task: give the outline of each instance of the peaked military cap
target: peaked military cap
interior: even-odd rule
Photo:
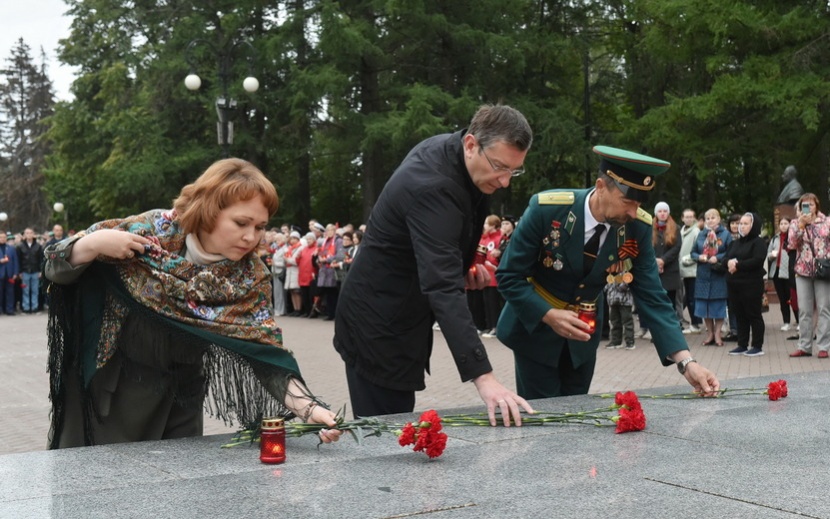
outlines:
[[[600,172],[605,174],[613,180],[626,198],[641,202],[646,201],[648,193],[655,187],[655,178],[668,170],[671,164],[666,161],[626,150],[599,145],[594,147],[593,151],[601,157]]]

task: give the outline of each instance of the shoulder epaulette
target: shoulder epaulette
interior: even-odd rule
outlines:
[[[538,198],[538,203],[541,205],[569,205],[574,203],[575,197],[575,193],[568,191],[553,191],[551,192],[547,192],[539,193]]]
[[[651,214],[641,208],[638,208],[636,218],[650,226],[652,225],[653,218]]]

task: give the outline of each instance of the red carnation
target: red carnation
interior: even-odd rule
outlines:
[[[415,429],[411,422],[408,422],[402,430],[398,440],[401,446],[405,446],[410,445],[415,443]]]
[[[447,438],[447,434],[439,432],[440,433],[430,434],[431,440],[427,446],[426,453],[429,458],[436,458],[442,454],[446,446]]]
[[[646,418],[642,409],[630,410],[623,407],[619,409],[619,415],[613,419],[617,422],[616,433],[622,433],[643,430],[646,426]]]
[[[419,421],[419,428],[427,428],[433,432],[439,432],[442,428],[441,421],[440,417],[435,410],[428,410],[421,414]]]
[[[775,401],[786,396],[787,393],[786,382],[779,380],[780,381],[770,382],[768,386],[767,393],[770,400]],[[784,382],[782,386],[781,382]]]
[[[423,451],[428,446],[430,434],[428,429],[420,429],[415,436],[416,440],[413,449],[414,451],[419,452]]]
[[[616,405],[626,408],[630,410],[641,410],[642,408],[636,393],[632,391],[626,392],[617,392],[616,394],[615,401]]]
[[[778,380],[778,383],[781,390],[781,397],[783,398],[788,396],[788,388],[786,380],[780,379],[782,380]]]

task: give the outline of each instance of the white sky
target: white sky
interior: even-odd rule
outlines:
[[[21,36],[28,45],[35,64],[39,64],[41,46],[47,57],[47,73],[52,81],[58,100],[70,100],[69,88],[73,79],[73,70],[66,66],[59,66],[57,55],[58,40],[69,35],[70,18],[63,16],[69,7],[61,0],[0,0],[0,66],[5,66],[13,47]]]

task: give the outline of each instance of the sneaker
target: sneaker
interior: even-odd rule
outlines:
[[[797,332],[796,334],[786,337],[786,340],[798,340],[799,338],[799,336]]]
[[[497,336],[496,329],[494,328],[485,332],[480,335],[484,338],[494,338]]]
[[[633,343],[629,344],[628,343],[625,347],[626,350],[632,350],[636,349],[636,345]]]
[[[756,348],[754,347],[743,353],[744,356],[751,356],[751,357],[764,355],[766,353],[760,348]]]
[[[610,342],[604,347],[607,349],[617,349],[622,348],[622,344],[618,343],[619,344],[611,343]]]
[[[789,331],[791,330],[791,326],[790,323],[786,323],[779,329],[782,331]]]
[[[747,347],[740,347],[740,346],[733,349],[728,352],[729,355],[742,355],[747,354],[748,350],[749,351]]]
[[[811,357],[812,353],[800,349],[796,349],[795,351],[789,354],[789,357]]]
[[[651,336],[650,330],[646,330],[645,334],[642,335],[642,338],[646,340],[651,340],[652,338],[652,334]]]
[[[830,356],[827,351],[819,351],[818,354],[818,358],[821,359],[826,359],[830,357]]]

